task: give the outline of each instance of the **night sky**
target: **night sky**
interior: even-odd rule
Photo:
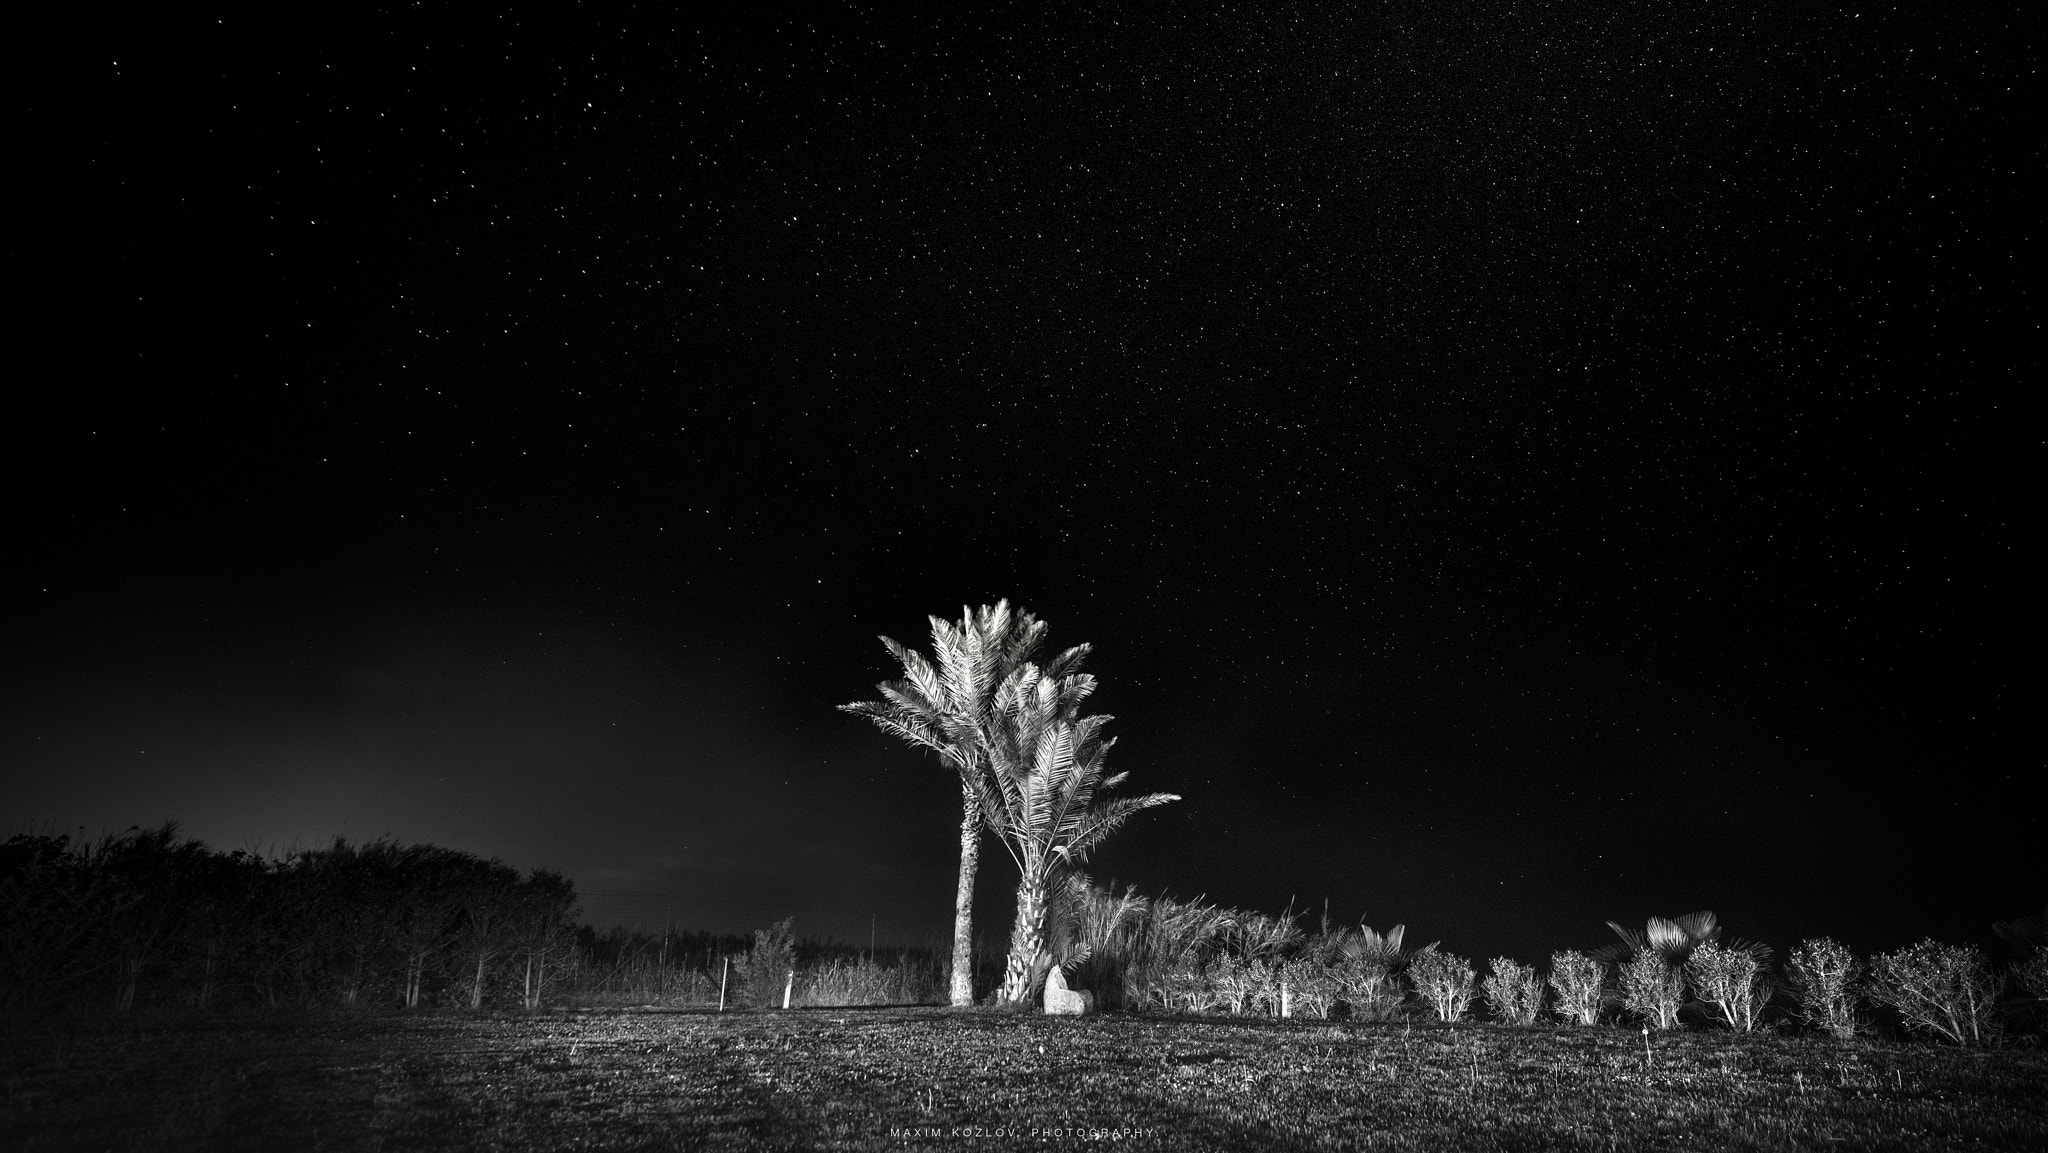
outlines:
[[[797,933],[926,944],[949,931],[959,795],[947,769],[835,709],[895,673],[878,633],[929,650],[928,618],[1007,597],[1050,622],[1052,648],[1088,642],[1127,791],[1182,794],[1107,842],[1091,872],[1144,891],[1389,926],[1476,959],[1601,945],[1606,922],[1713,908],[1731,935],[1788,946],[1827,933],[1866,953],[1932,934],[1961,942],[2043,906],[2035,585],[2040,427],[2018,404],[2041,381],[2039,31],[2012,7],[1378,3],[855,6],[757,3],[712,15],[566,5],[458,22],[417,9],[100,24],[39,48],[17,142],[16,365],[0,759],[0,831],[109,831],[171,819],[217,848],[278,850],[387,835],[568,872],[590,921],[740,932],[794,915]],[[990,842],[979,908],[994,944],[1006,935],[1015,870]]]

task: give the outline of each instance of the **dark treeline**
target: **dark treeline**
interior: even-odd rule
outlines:
[[[91,839],[21,833],[0,845],[0,1010],[13,1014],[62,1008],[369,1007],[541,1005],[575,964],[575,894],[568,879],[540,868],[524,875],[501,862],[431,845],[406,846],[385,840],[301,850],[278,856],[216,851],[166,825]]]

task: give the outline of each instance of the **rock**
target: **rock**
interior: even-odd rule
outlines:
[[[1094,998],[1091,992],[1084,990],[1069,990],[1060,969],[1055,965],[1048,970],[1045,984],[1044,1001],[1044,1013],[1051,1015],[1086,1015],[1094,1010]]]

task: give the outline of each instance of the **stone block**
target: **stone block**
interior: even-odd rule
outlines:
[[[1059,967],[1053,966],[1047,972],[1044,996],[1044,1013],[1051,1015],[1086,1015],[1094,1010],[1093,992],[1069,989]]]

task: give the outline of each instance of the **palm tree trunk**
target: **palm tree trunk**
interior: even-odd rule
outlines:
[[[981,821],[978,799],[973,789],[963,781],[963,815],[960,828],[961,850],[957,884],[951,977],[950,1003],[957,1008],[973,1005],[972,925],[972,908],[981,839]]]
[[[1028,1004],[1036,994],[1050,961],[1046,948],[1047,917],[1049,910],[1047,886],[1043,879],[1035,879],[1028,875],[1020,881],[1017,899],[1017,912],[1000,1001],[1006,1004]]]

